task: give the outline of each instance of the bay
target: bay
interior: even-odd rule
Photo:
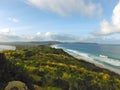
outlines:
[[[5,50],[15,50],[17,48],[15,46],[5,45],[0,45],[0,51]]]

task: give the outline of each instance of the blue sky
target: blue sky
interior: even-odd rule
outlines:
[[[119,0],[1,0],[0,3],[0,41],[35,41],[46,41],[50,40],[65,41],[75,41],[88,42],[109,43],[119,43],[120,39],[120,34],[119,36],[120,30],[120,26],[119,28],[120,22],[120,5]]]

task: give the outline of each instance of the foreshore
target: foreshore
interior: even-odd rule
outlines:
[[[102,63],[99,63],[95,61],[91,58],[79,57],[81,56],[78,57],[64,50],[66,52],[70,55],[74,57],[75,58],[79,59],[77,60],[82,60],[88,63],[93,64],[98,67],[104,69],[106,69],[110,71],[120,75],[120,70],[118,69],[113,68],[107,65],[103,65]]]
[[[70,52],[66,50],[61,47],[57,47],[57,45],[51,45],[50,47],[58,49],[58,48],[61,49],[62,49],[67,53],[75,58],[78,58],[76,59],[81,60],[91,64],[93,64],[98,67],[104,69],[106,69],[110,71],[120,75],[120,70],[118,69],[113,68],[108,65],[104,65],[101,63],[99,63],[92,58],[89,58],[76,55],[75,54]]]
[[[0,72],[1,76],[0,79],[6,82],[0,83],[0,88],[4,88],[11,79],[24,82],[28,87],[30,90],[34,90],[31,88],[35,88],[39,90],[38,88],[42,88],[46,90],[78,90],[86,90],[86,86],[88,89],[95,90],[105,90],[118,90],[114,88],[120,88],[118,85],[120,85],[120,75],[113,72],[107,69],[101,68],[104,66],[99,66],[95,64],[88,62],[88,59],[84,59],[75,57],[75,58],[69,53],[63,50],[64,49],[60,49],[50,48],[47,44],[46,46],[42,45],[41,46],[29,47],[30,48],[22,47],[22,49],[16,50],[3,51],[1,55],[2,57],[2,54],[5,58],[0,60],[3,60],[3,64],[1,61],[2,66],[0,67],[2,68],[4,72]],[[12,73],[15,73],[15,76],[12,75]],[[34,87],[33,86],[33,85],[38,85]],[[7,80],[4,78],[8,78]],[[114,82],[114,86],[112,86],[113,84]],[[73,89],[70,88],[72,87]]]

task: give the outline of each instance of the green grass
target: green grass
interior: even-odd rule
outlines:
[[[30,77],[32,77],[33,83],[42,87],[46,87],[46,90],[120,90],[120,76],[108,70],[99,68],[92,64],[86,62],[82,60],[79,60],[69,55],[61,49],[56,49],[46,46],[34,46],[36,47],[32,47],[25,49],[25,48],[18,50],[12,51],[8,50],[4,51],[3,52],[8,60],[15,65],[23,69],[29,76]]]

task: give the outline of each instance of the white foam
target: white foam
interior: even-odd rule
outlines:
[[[106,58],[108,58],[108,56],[103,55],[99,55],[99,57]]]
[[[75,57],[79,59],[82,59],[88,62],[95,64],[97,66],[108,69],[117,73],[120,74],[120,69],[119,71],[120,66],[120,61],[118,60],[116,60],[108,58],[109,57],[104,55],[104,57],[97,56],[99,57],[91,55],[77,51],[69,49],[64,49],[66,52]],[[111,67],[114,66],[116,67]],[[119,68],[117,68],[118,66]]]
[[[62,48],[64,51],[73,56],[79,59],[83,59],[83,60],[88,62],[91,63],[95,64],[97,66],[108,69],[119,74],[120,74],[120,69],[119,71],[120,65],[120,60],[116,60],[112,59],[107,56],[103,55],[96,56],[86,53],[81,52],[76,50],[67,49],[62,47],[58,47],[60,46],[58,45],[53,46],[57,48]]]
[[[120,67],[120,60],[118,60],[112,59],[107,57],[109,56],[105,57],[99,57],[97,58],[98,60],[106,63],[114,66]]]
[[[74,54],[78,56],[78,55],[83,57],[87,57],[88,59],[89,55],[85,53],[81,53],[81,52],[69,49],[66,49],[66,51]]]
[[[61,47],[57,44],[53,45],[50,46],[50,47],[58,49],[60,48],[65,49],[64,47]]]
[[[95,61],[93,62],[97,61],[100,61],[99,64],[100,62],[104,64],[104,63],[109,64],[114,66],[118,66],[119,68],[120,64],[120,61],[119,60],[115,60],[110,58],[108,58],[108,56],[103,55],[99,55],[99,57],[87,54],[88,53],[84,53],[74,50],[66,49],[67,52],[74,56],[78,58],[87,59],[90,61]],[[97,62],[97,63],[98,63],[99,62]]]
[[[79,59],[82,59],[88,62],[92,63],[97,64],[98,62],[95,61],[94,58],[90,57],[90,55],[85,53],[73,50],[69,49],[64,49],[66,52],[75,57]],[[99,63],[99,65],[99,66],[103,66],[103,64]]]
[[[51,45],[50,47],[54,48],[58,48],[58,46],[56,45]]]

